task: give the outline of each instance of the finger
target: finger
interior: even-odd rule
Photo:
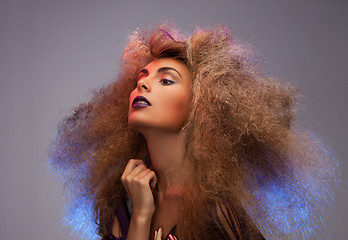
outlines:
[[[162,238],[162,230],[160,227],[158,230],[157,239],[155,240],[161,240]]]
[[[127,176],[136,168],[140,165],[140,166],[144,166],[146,168],[145,164],[142,160],[136,159],[131,159],[126,166],[124,171],[121,177],[121,181],[123,182],[125,181]]]
[[[122,179],[122,183],[129,194],[130,194],[129,190],[136,186],[139,187],[145,187],[149,188],[149,191],[151,189],[150,184],[150,180],[153,174],[149,175],[147,174],[151,173],[151,170],[146,168],[143,164],[139,165],[127,176]]]
[[[138,186],[142,186],[151,188],[151,182],[153,178],[154,180],[154,187],[156,183],[156,176],[154,172],[148,169],[146,169],[134,176],[133,173],[133,171],[129,176],[129,182],[126,182],[127,185],[129,183],[130,185],[137,184],[141,184]],[[127,179],[128,181],[128,176]]]
[[[138,165],[143,164],[145,166],[146,166],[144,162],[142,160],[138,159],[130,159],[127,164],[124,171],[124,174],[127,175],[137,167]]]
[[[135,180],[137,180],[142,181],[140,180],[147,178],[145,177],[149,172],[150,174],[151,170],[146,168],[142,169],[140,169],[137,171],[134,170],[131,174],[130,172],[130,176]]]
[[[138,175],[147,170],[146,166],[142,164],[137,165],[125,178],[127,178],[125,179],[129,178],[131,179]]]
[[[157,231],[155,229],[154,240],[157,240]]]
[[[150,187],[149,184],[149,180],[144,177],[146,174],[150,172],[149,168],[144,170],[138,173],[132,172],[126,177],[123,183],[123,184],[127,191],[133,186],[137,186],[139,187],[146,186]]]
[[[148,180],[148,181],[150,185],[151,189],[154,189],[157,183],[157,179],[156,175],[154,171],[149,171],[144,177],[144,179]]]

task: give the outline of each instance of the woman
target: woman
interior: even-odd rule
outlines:
[[[63,180],[68,200],[68,221],[75,231],[87,232],[87,222],[94,218],[98,226],[98,235],[105,239],[233,239],[306,238],[316,233],[326,206],[332,202],[331,186],[337,180],[337,162],[327,148],[312,134],[294,123],[299,95],[298,90],[286,83],[264,76],[260,70],[250,50],[233,39],[226,27],[218,26],[208,30],[197,29],[191,38],[182,38],[173,27],[162,25],[153,30],[133,34],[123,56],[118,81],[95,93],[90,102],[79,106],[72,115],[61,123],[57,137],[51,149],[51,164]]]

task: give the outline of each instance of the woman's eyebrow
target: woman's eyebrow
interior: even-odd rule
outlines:
[[[173,71],[177,72],[180,77],[181,79],[182,77],[180,73],[178,73],[180,72],[175,69],[171,67],[161,67],[160,70],[159,68],[157,72],[159,72],[157,73],[169,70],[173,70]]]
[[[142,69],[139,73],[137,79],[138,81],[140,77],[145,74],[146,75],[148,75],[148,70],[146,69]]]
[[[147,69],[143,69],[138,73],[140,74],[141,73],[148,74],[148,70]]]

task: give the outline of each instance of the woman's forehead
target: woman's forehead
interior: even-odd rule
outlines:
[[[172,70],[177,72],[180,77],[183,78],[191,79],[191,74],[189,69],[185,64],[180,61],[173,58],[161,58],[159,59],[155,59],[143,68],[150,72],[155,71],[156,71],[159,69],[172,69]]]

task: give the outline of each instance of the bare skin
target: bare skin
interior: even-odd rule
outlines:
[[[158,59],[148,65],[140,74],[138,85],[131,94],[128,120],[130,127],[140,132],[146,139],[152,165],[149,170],[140,159],[131,159],[128,163],[121,178],[132,204],[133,210],[127,240],[138,239],[136,240],[149,239],[160,240],[167,235],[172,228],[177,223],[183,187],[189,182],[191,167],[185,159],[185,131],[181,129],[187,119],[190,110],[189,106],[191,95],[191,79],[189,70],[185,65],[175,59]],[[142,96],[148,99],[151,105],[139,108],[132,106],[132,102],[138,96]],[[120,236],[117,219],[115,219],[112,233],[116,236]],[[169,67],[173,69],[162,70]]]
[[[152,159],[152,152],[155,152],[154,159],[161,160],[166,159],[166,160],[157,165],[155,172],[158,179],[157,186],[154,191],[155,201],[155,211],[152,219],[151,234],[152,234],[161,227],[163,235],[166,236],[168,233],[177,222],[178,216],[177,214],[179,209],[183,187],[189,178],[190,168],[184,158],[184,134],[180,134],[176,136],[169,136],[158,138],[158,134],[155,134],[156,138],[149,138],[151,139],[148,145],[151,157]],[[157,143],[154,141],[160,141]],[[151,236],[150,239],[154,239]]]

